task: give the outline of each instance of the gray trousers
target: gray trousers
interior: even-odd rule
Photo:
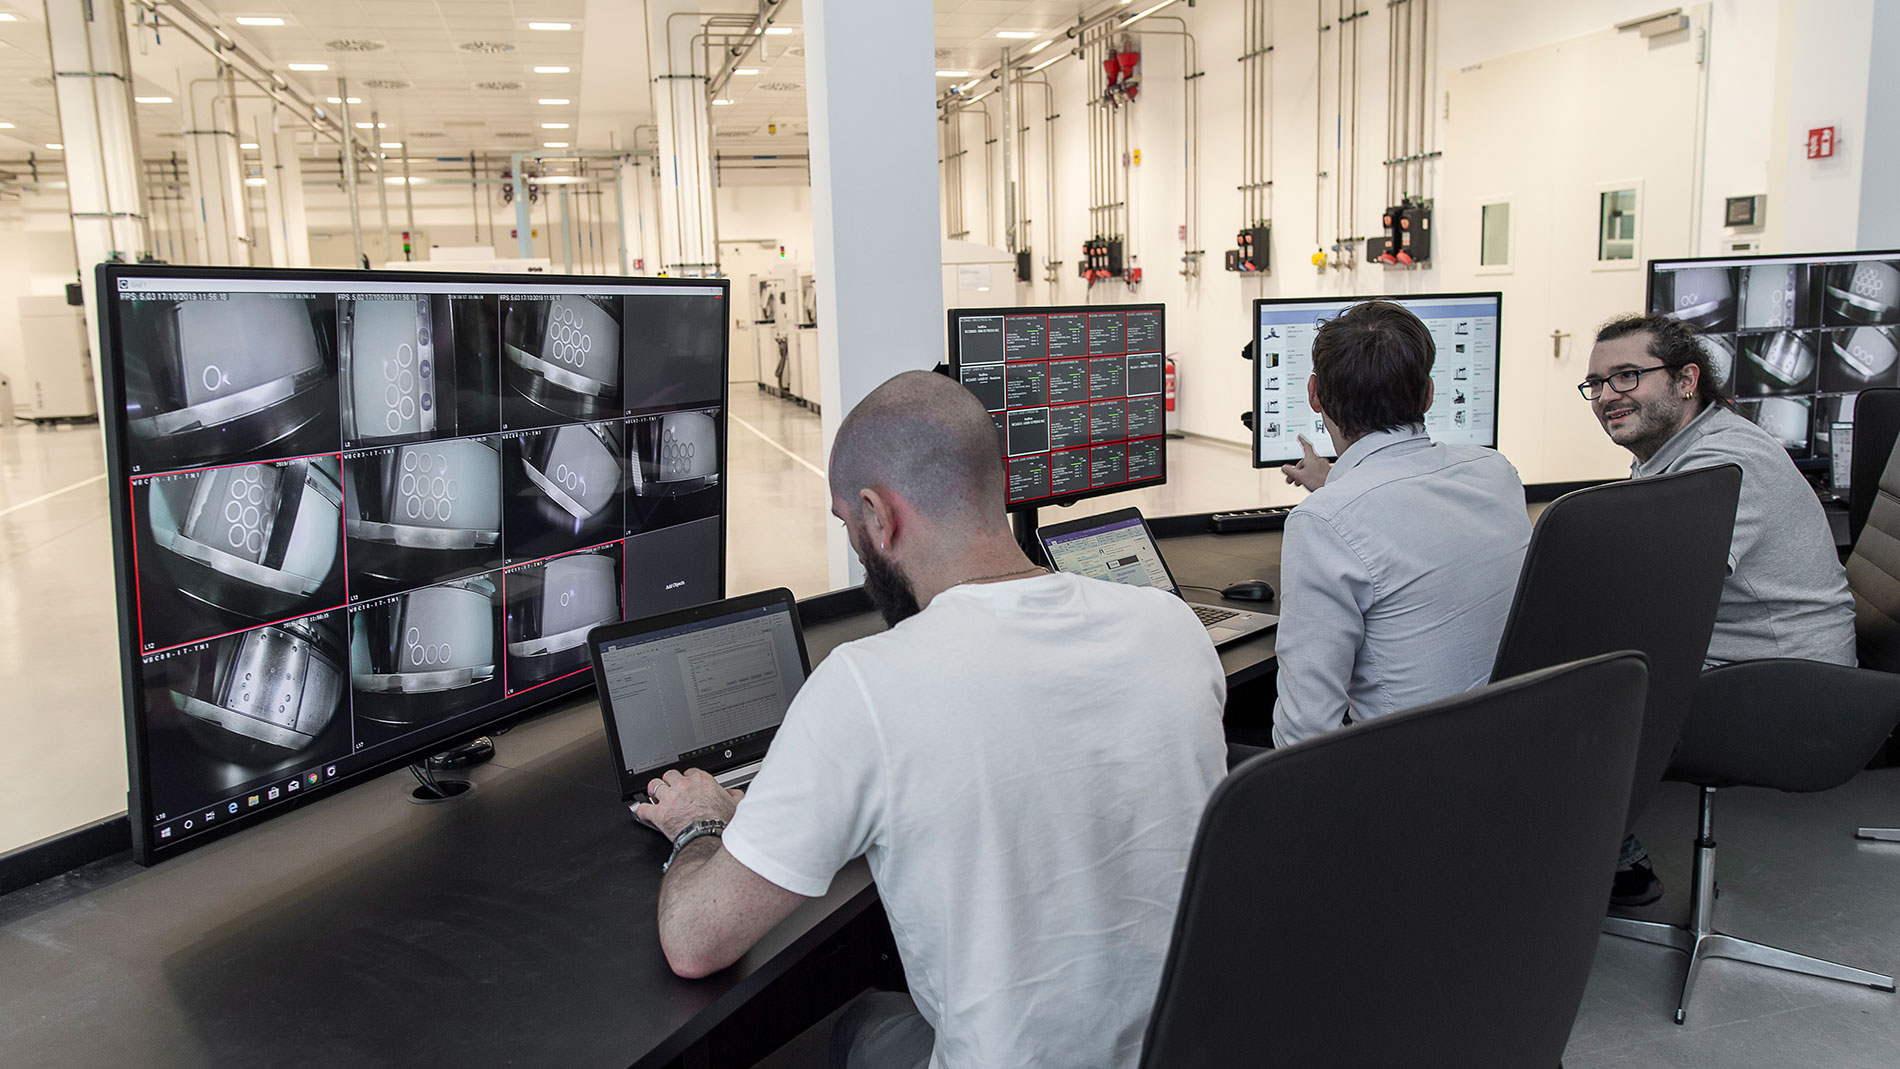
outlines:
[[[859,996],[848,1005],[835,1024],[830,1040],[830,1061],[833,1069],[927,1069],[934,1045],[934,1031],[921,1016],[908,994],[873,991]]]

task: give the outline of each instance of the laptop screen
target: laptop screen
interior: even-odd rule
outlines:
[[[599,641],[600,687],[614,725],[620,768],[628,775],[673,767],[700,767],[715,773],[760,756],[807,675],[790,599],[763,605],[752,605],[654,630]]]
[[[1052,566],[1059,571],[1112,581],[1126,585],[1152,587],[1179,594],[1140,515],[1129,509],[1116,513],[1044,530],[1042,540]]]

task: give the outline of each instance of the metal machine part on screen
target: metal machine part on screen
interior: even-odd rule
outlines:
[[[588,684],[585,634],[596,625],[717,600],[725,595],[723,456],[730,284],[726,281],[103,265],[98,272],[108,460],[121,617],[134,858],[147,864],[336,787],[443,752]]]
[[[1697,329],[1718,384],[1733,395],[1736,411],[1760,425],[1781,443],[1805,472],[1827,491],[1835,425],[1851,423],[1854,399],[1863,388],[1900,386],[1900,252],[1860,252],[1795,256],[1726,257],[1651,261],[1649,273],[1649,309],[1681,319]]]

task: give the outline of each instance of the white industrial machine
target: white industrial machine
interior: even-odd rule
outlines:
[[[17,298],[25,380],[14,386],[14,406],[25,416],[36,421],[92,419],[98,416],[97,397],[84,308],[68,304],[64,296],[24,296]]]

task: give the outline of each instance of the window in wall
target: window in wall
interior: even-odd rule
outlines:
[[[1509,267],[1511,259],[1510,201],[1482,204],[1481,214],[1480,267]]]
[[[1634,188],[1603,190],[1599,195],[1599,261],[1634,260],[1636,251],[1638,191]]]

